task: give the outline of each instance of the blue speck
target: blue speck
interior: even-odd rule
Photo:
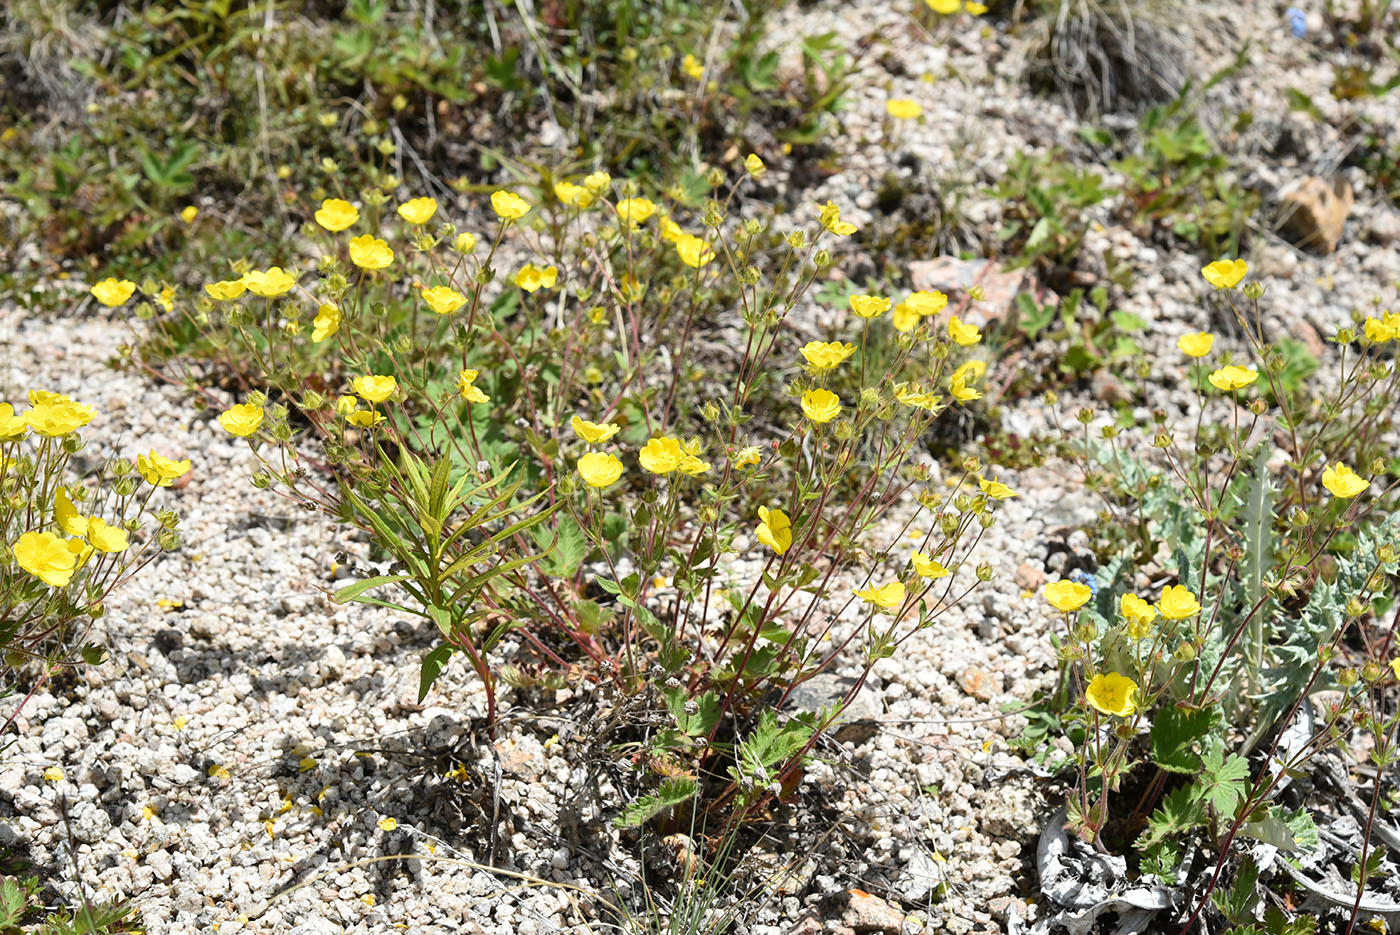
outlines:
[[[1094,598],[1097,598],[1099,585],[1095,577],[1091,574],[1081,569],[1074,569],[1069,573],[1068,578],[1072,581],[1089,587]]]
[[[1297,38],[1304,38],[1307,32],[1306,17],[1303,11],[1296,7],[1289,7],[1285,13],[1290,25],[1293,35]]]

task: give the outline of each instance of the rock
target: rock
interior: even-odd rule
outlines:
[[[1363,235],[1367,241],[1381,245],[1387,245],[1400,239],[1400,213],[1385,208],[1380,205],[1375,205],[1366,213],[1366,226]]]
[[[1027,561],[1022,563],[1017,567],[1014,577],[1015,583],[1024,590],[1039,591],[1046,581],[1046,576],[1044,570],[1039,564]]]
[[[792,927],[788,929],[785,935],[820,935],[823,931],[822,921],[817,914],[809,912],[801,917]]]
[[[1028,911],[1028,904],[1023,900],[1013,896],[999,896],[991,899],[988,904],[988,908],[993,918],[1001,922],[1014,912],[1017,918],[1024,918]]]
[[[938,866],[923,848],[917,848],[911,856],[895,885],[901,896],[910,903],[923,903],[941,881]]]
[[[959,304],[973,287],[981,287],[982,299],[968,302],[968,313],[964,315],[975,322],[979,316],[989,323],[1015,316],[1015,299],[1019,293],[1026,292],[1039,297],[1042,291],[1037,280],[1028,269],[1006,270],[998,263],[987,259],[963,260],[955,257],[943,256],[931,260],[910,262],[907,269],[914,289],[939,291],[949,295],[949,310]]]
[[[879,897],[858,889],[851,889],[837,896],[839,911],[839,922],[858,935],[901,935],[905,914]]]
[[[1112,375],[1106,372],[1101,371],[1094,374],[1091,382],[1093,395],[1099,401],[1110,405],[1128,403],[1134,399],[1133,394],[1122,382]]]
[[[990,701],[992,697],[1002,692],[1002,681],[1001,677],[978,666],[968,666],[959,676],[958,681],[964,692],[981,701]]]
[[[878,732],[878,723],[883,711],[877,693],[867,681],[852,699],[832,734],[838,742],[864,743]],[[822,673],[805,681],[792,690],[783,708],[814,712],[821,708],[829,709],[840,702],[856,684],[854,678]]]
[[[1315,250],[1325,254],[1333,253],[1342,237],[1347,217],[1353,204],[1353,195],[1350,185],[1340,177],[1331,184],[1316,176],[1309,176],[1280,195],[1278,231],[1297,246]]]
[[[1292,320],[1288,329],[1291,337],[1303,344],[1314,358],[1319,361],[1323,361],[1326,350],[1326,346],[1315,326],[1301,316]]]
[[[156,878],[162,881],[168,880],[173,872],[172,860],[168,852],[162,849],[151,853],[146,859],[146,865],[151,868]]]

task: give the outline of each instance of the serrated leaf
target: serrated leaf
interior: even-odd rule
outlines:
[[[1205,816],[1193,786],[1187,785],[1177,788],[1163,798],[1149,820],[1148,828],[1137,838],[1136,847],[1148,851],[1198,825],[1204,821]]]
[[[1217,745],[1206,751],[1202,758],[1202,772],[1194,787],[1200,799],[1211,806],[1218,816],[1232,816],[1245,795],[1245,781],[1249,774],[1249,764],[1245,759],[1234,754],[1225,755],[1222,748]]]
[[[1315,850],[1319,843],[1318,831],[1307,811],[1301,808],[1291,813],[1279,806],[1271,806],[1263,818],[1243,824],[1240,830],[1242,834],[1271,845],[1283,851],[1309,853]]]
[[[616,826],[624,828],[639,826],[667,808],[683,804],[695,795],[698,787],[695,779],[680,777],[664,779],[660,784],[657,793],[643,796],[626,805],[615,821]]]
[[[1214,709],[1189,710],[1171,706],[1160,712],[1153,721],[1151,731],[1152,756],[1154,761],[1162,768],[1172,772],[1195,773],[1201,769],[1201,757],[1192,748],[1210,733],[1218,715]]]
[[[588,541],[585,533],[572,516],[561,514],[555,531],[537,528],[535,535],[537,544],[542,551],[553,545],[553,551],[539,564],[539,568],[544,574],[555,577],[571,577],[577,570],[588,553]]]

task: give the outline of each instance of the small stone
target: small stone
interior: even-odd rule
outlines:
[[[1342,178],[1330,184],[1315,175],[1302,180],[1280,196],[1279,231],[1295,245],[1328,254],[1334,252],[1342,237],[1347,217],[1353,205],[1353,194],[1350,185]]]
[[[1022,562],[1018,567],[1014,576],[1015,583],[1024,590],[1039,591],[1046,581],[1046,575],[1042,567],[1032,562]]]
[[[170,854],[162,849],[154,852],[147,856],[146,865],[150,867],[157,879],[164,881],[169,879],[174,871]]]
[[[1303,344],[1314,358],[1319,361],[1323,360],[1326,351],[1326,347],[1316,327],[1302,317],[1293,318],[1289,326],[1289,333],[1296,340]]]
[[[1001,677],[978,666],[968,666],[959,676],[959,683],[965,693],[982,701],[990,701],[992,697],[1002,692]]]
[[[905,914],[879,897],[858,889],[850,889],[840,897],[846,901],[839,918],[841,923],[859,935],[901,935]]]

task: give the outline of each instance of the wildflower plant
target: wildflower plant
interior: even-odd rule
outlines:
[[[64,665],[99,661],[104,653],[99,644],[84,644],[91,622],[103,616],[108,596],[164,550],[176,549],[179,539],[178,516],[171,510],[159,507],[159,491],[190,471],[190,461],[170,458],[153,449],[129,459],[111,458],[95,476],[74,477],[73,456],[86,447],[80,431],[98,415],[92,407],[50,390],[31,390],[27,395],[28,406],[17,410],[12,403],[0,403],[0,539],[5,545],[0,564],[0,643],[7,669],[38,666],[41,684]],[[113,301],[130,297],[134,284],[113,281],[98,286]]]
[[[282,277],[245,260],[155,323],[155,335],[196,325],[260,384],[217,416],[227,432],[247,440],[264,464],[254,481],[368,532],[395,567],[339,591],[338,599],[370,601],[431,620],[442,641],[422,662],[422,693],[456,654],[466,658],[486,690],[488,724],[497,716],[497,686],[599,682],[650,705],[666,726],[624,741],[653,790],[628,806],[620,820],[634,825],[694,798],[703,781],[716,783],[710,808],[745,809],[790,783],[801,758],[851,697],[818,714],[778,714],[792,688],[852,652],[873,666],[991,575],[967,558],[1010,490],[968,460],[950,489],[928,489],[929,469],[915,462],[919,439],[944,410],[975,398],[987,364],[974,357],[981,334],[969,325],[941,323],[942,294],[914,293],[895,308],[886,296],[855,296],[840,332],[796,348],[785,322],[832,263],[830,248],[859,229],[835,204],[813,205],[807,226],[778,233],[763,218],[730,219],[729,199],[763,164],[752,156],[732,176],[712,169],[700,193],[679,185],[658,193],[596,171],[493,192],[470,231],[456,225],[461,206],[392,199],[383,187],[307,208],[305,232],[319,244],[312,273],[284,260]],[[881,522],[892,505],[912,491],[922,510],[893,535]],[[739,329],[741,345],[730,352],[703,338],[717,325]],[[522,650],[505,666],[493,657],[511,632]],[[742,580],[733,569],[746,556],[761,566]],[[925,532],[905,551],[915,521]]]
[[[1334,336],[1340,373],[1333,386],[1292,393],[1280,382],[1285,362],[1263,333],[1260,284],[1245,282],[1247,263],[1226,258],[1203,268],[1203,279],[1232,311],[1253,362],[1236,363],[1207,332],[1180,337],[1181,364],[1199,395],[1194,424],[1173,427],[1163,409],[1155,412],[1152,445],[1134,443],[1113,424],[1091,434],[1094,412],[1084,409],[1073,427],[1089,485],[1103,495],[1117,535],[1100,544],[1108,559],[1089,586],[1069,579],[1048,583],[1042,596],[1060,617],[1061,725],[1076,745],[1070,761],[1078,776],[1068,806],[1069,825],[1101,848],[1137,850],[1144,871],[1170,885],[1186,872],[1200,881],[1193,912],[1199,914],[1218,884],[1234,841],[1253,837],[1293,853],[1315,849],[1319,838],[1308,811],[1283,806],[1278,792],[1320,752],[1342,742],[1357,727],[1373,735],[1376,764],[1393,760],[1395,717],[1383,713],[1382,693],[1394,680],[1394,621],[1383,619],[1397,565],[1393,470],[1377,444],[1394,423],[1396,365],[1383,346],[1393,339],[1384,314]],[[1314,720],[1310,697],[1324,690],[1338,693]]]

